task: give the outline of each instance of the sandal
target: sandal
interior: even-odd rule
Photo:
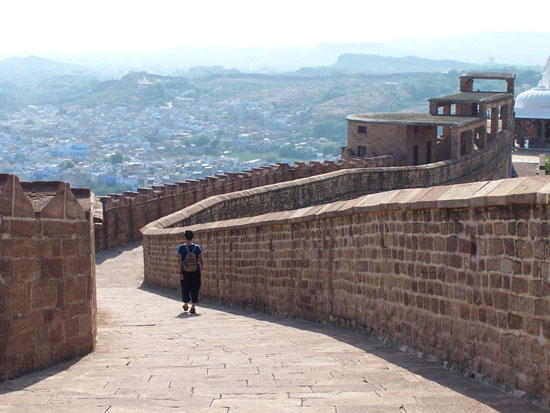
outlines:
[[[196,312],[195,308],[191,308],[189,311],[190,314],[195,314]]]
[[[184,311],[188,311],[189,307],[187,303],[184,303],[183,305],[183,309]]]

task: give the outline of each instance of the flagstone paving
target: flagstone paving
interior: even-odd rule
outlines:
[[[355,332],[336,328],[332,326],[209,304],[200,307],[196,316],[183,313],[177,297],[158,293],[141,288],[143,262],[141,244],[134,244],[97,254],[98,315],[97,351],[84,357],[0,384],[0,412],[109,412],[248,412],[347,413],[358,412],[381,413],[424,413],[481,412],[526,413],[547,411],[470,379]]]

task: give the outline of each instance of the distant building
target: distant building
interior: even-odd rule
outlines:
[[[544,70],[541,76],[537,87],[519,94],[516,100],[515,109],[516,126],[515,133],[516,142],[520,148],[550,148],[550,55]]]
[[[70,157],[74,160],[78,161],[83,160],[88,158],[89,152],[88,145],[77,144],[74,142],[67,146],[61,146],[57,148],[57,155],[64,157]]]
[[[488,141],[496,139],[500,132],[504,131],[511,136],[514,126],[514,88],[515,74],[499,73],[466,73],[460,77],[460,92],[453,94],[429,99],[430,114],[400,113],[366,114],[355,114],[347,116],[348,126],[347,146],[342,149],[342,159],[348,159],[392,155],[395,165],[419,165],[451,159],[458,159],[486,146]],[[475,79],[488,80],[501,80],[506,82],[506,92],[487,91],[472,91]]]

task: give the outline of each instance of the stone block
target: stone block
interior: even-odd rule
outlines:
[[[63,278],[63,258],[59,257],[46,257],[42,259],[42,279],[56,279]]]
[[[65,279],[63,282],[63,305],[73,304],[74,303],[84,301],[88,298],[88,277],[77,277],[70,279]]]
[[[91,268],[92,264],[91,261],[91,257],[87,255],[80,255],[76,256],[71,256],[63,258],[63,274],[65,278],[71,278],[75,276],[87,276],[91,274]]]
[[[55,308],[57,304],[57,293],[58,289],[57,282],[53,281],[35,281],[32,283],[31,302],[31,307],[36,310],[37,309],[48,309]]]
[[[61,220],[41,220],[42,228],[42,232],[43,236],[47,237],[58,238],[68,237],[69,233],[69,227],[72,226],[71,224]]]
[[[9,232],[11,236],[16,237],[29,238],[36,237],[41,235],[41,231],[40,222],[37,220],[25,220],[13,219],[9,221]]]
[[[23,258],[40,257],[42,250],[42,243],[40,239],[18,238],[12,238],[8,239],[2,239],[0,243],[0,256],[5,259],[8,258]]]

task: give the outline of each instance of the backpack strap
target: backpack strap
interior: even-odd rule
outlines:
[[[193,248],[194,249],[190,250],[187,244],[184,244],[185,248],[187,252],[187,253],[194,252],[195,248],[195,244],[192,244]]]

